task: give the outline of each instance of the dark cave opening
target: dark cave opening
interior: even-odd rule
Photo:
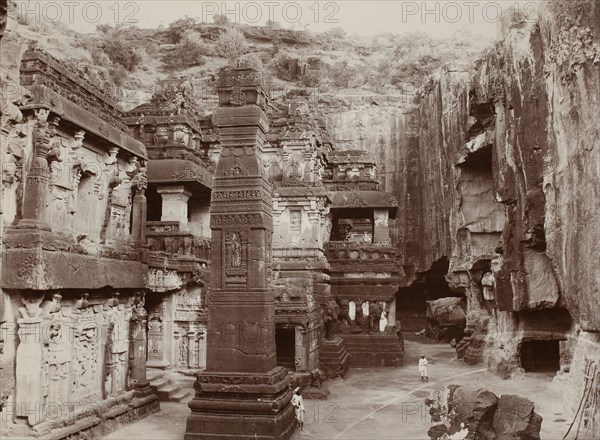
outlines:
[[[560,366],[560,357],[559,340],[530,340],[522,342],[520,353],[521,367],[527,372],[555,372],[559,370]]]
[[[427,301],[448,297],[463,297],[463,295],[451,290],[445,278],[449,267],[449,261],[447,257],[443,257],[433,263],[431,267],[428,271],[417,273],[417,278],[410,286],[400,288],[396,294],[396,316],[402,323],[402,327],[404,331],[420,331],[426,327],[426,319]]]
[[[277,364],[279,366],[283,366],[287,368],[294,368],[295,364],[295,328],[291,327],[283,327],[277,326],[275,333]]]

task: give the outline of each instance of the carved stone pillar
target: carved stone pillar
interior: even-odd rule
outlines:
[[[147,338],[146,330],[147,324],[147,313],[144,307],[144,293],[138,293],[135,298],[130,321],[130,346],[129,350],[130,362],[130,377],[129,384],[130,388],[139,391],[149,391],[149,382],[146,377]]]
[[[61,118],[53,117],[48,121],[48,110],[44,109],[39,109],[36,114],[37,120],[33,132],[33,155],[28,172],[25,184],[22,218],[19,223],[19,227],[32,227],[38,229],[50,229],[46,216],[46,204],[49,190],[50,166],[51,161],[60,159],[52,148],[52,142]]]
[[[396,297],[394,296],[390,302],[388,304],[388,316],[387,314],[388,325],[389,325],[393,326],[396,322]]]
[[[158,187],[157,192],[161,195],[162,201],[162,210],[161,221],[176,221],[182,224],[187,224],[188,220],[188,201],[192,193],[188,191],[182,186],[170,186],[168,187]]]
[[[147,208],[147,200],[145,195],[145,191],[148,185],[146,172],[145,161],[143,161],[140,170],[134,177],[132,181],[132,187],[135,193],[132,205],[132,228],[131,232],[132,240],[137,243],[146,243],[145,228]]]
[[[261,76],[253,69],[231,69],[222,73],[218,90],[220,103],[214,117],[221,137],[221,151],[213,186],[211,208],[212,249],[211,268],[211,289],[207,303],[209,308],[207,370],[198,374],[195,387],[197,396],[188,404],[192,412],[187,421],[185,440],[214,439],[288,439],[293,430],[293,408],[290,403],[292,395],[286,369],[276,366],[274,304],[273,292],[267,288],[270,271],[272,224],[271,186],[262,172],[261,152],[269,126],[265,111],[268,97]]]

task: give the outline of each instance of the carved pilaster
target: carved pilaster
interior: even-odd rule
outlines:
[[[36,113],[36,120],[33,132],[33,155],[29,169],[25,185],[22,219],[18,224],[22,227],[30,226],[42,229],[50,229],[46,217],[46,202],[48,195],[48,186],[50,175],[50,163],[59,159],[59,151],[53,147],[53,141],[59,121],[58,117],[51,118],[48,122],[49,111],[45,109],[39,109]]]
[[[15,396],[16,416],[26,418],[29,424],[33,426],[43,421],[42,358],[42,347],[40,339],[42,319],[39,317],[30,318],[26,317],[18,320],[18,334],[20,342],[16,354],[16,373]]]
[[[145,194],[148,185],[146,161],[142,161],[138,172],[131,181],[134,193],[132,211],[132,228],[131,233],[133,241],[137,243],[145,243],[146,239],[145,234],[145,227],[147,207],[147,200]]]
[[[144,307],[144,295],[143,291],[136,294],[131,312],[130,325],[130,338],[129,358],[130,362],[129,377],[129,386],[133,389],[140,391],[148,391],[149,383],[146,377],[147,336],[146,332],[147,324],[147,313]]]

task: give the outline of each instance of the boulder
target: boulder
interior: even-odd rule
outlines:
[[[542,417],[535,412],[535,408],[533,402],[523,397],[515,395],[502,395],[498,401],[498,405],[493,418],[493,429],[496,435],[496,440],[508,440],[512,439],[529,440],[539,440],[542,420]]]
[[[466,317],[465,310],[466,306],[464,300],[458,297],[449,297],[427,302],[427,319],[434,321],[440,326],[443,327],[457,326],[464,327],[466,323]]]
[[[539,440],[542,419],[534,410],[534,403],[523,397],[512,395],[506,395],[499,398],[491,391],[480,388],[453,385],[449,385],[433,392],[425,402],[429,409],[431,419],[435,424],[428,430],[428,434],[432,440],[444,439],[454,435],[464,430],[469,431],[465,439],[490,440]]]
[[[465,312],[466,306],[464,299],[456,297],[449,297],[427,302],[427,310],[426,312],[428,337],[438,340],[444,340],[448,342],[452,339],[460,340],[463,336],[463,332],[466,324],[466,316]]]

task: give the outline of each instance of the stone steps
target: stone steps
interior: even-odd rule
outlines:
[[[148,375],[151,387],[153,391],[158,397],[159,401],[168,402],[179,402],[191,398],[194,392],[193,387],[193,381],[189,380],[180,380],[172,375],[163,371],[159,372],[149,372]]]

